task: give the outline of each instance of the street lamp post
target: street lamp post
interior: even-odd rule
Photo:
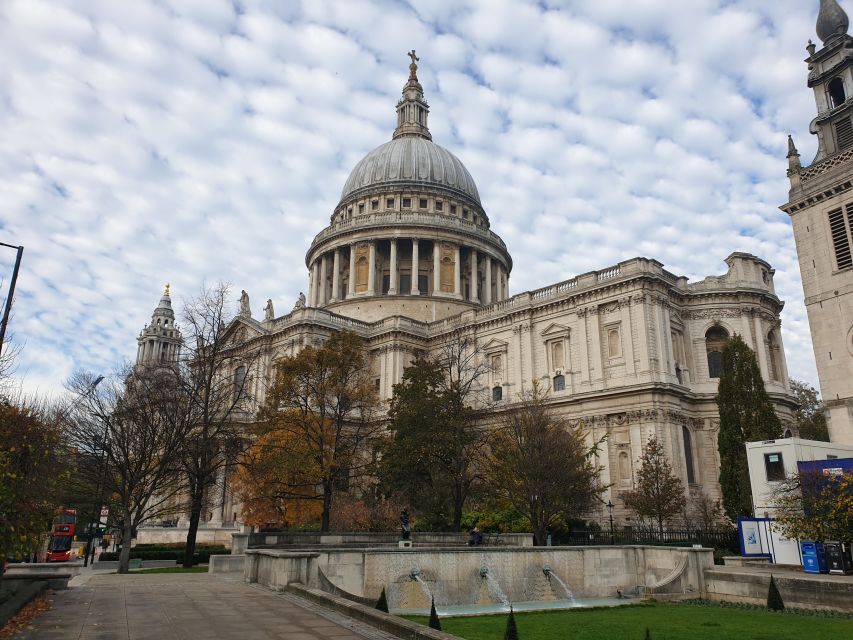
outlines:
[[[613,512],[614,505],[609,498],[606,507],[608,508],[609,512],[610,535],[611,541],[611,545],[615,544],[614,537]]]
[[[24,248],[23,246],[15,246],[0,242],[0,246],[16,249],[17,254],[10,283],[9,292],[6,301],[3,313],[2,320],[0,320],[0,353],[2,349],[4,343],[6,330],[10,313],[18,274]]]

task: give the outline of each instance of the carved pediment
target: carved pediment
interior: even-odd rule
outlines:
[[[504,341],[497,339],[493,338],[480,347],[484,353],[489,353],[504,352],[508,350],[508,343]]]
[[[556,338],[568,336],[570,332],[569,327],[556,323],[550,323],[540,334],[545,338]]]

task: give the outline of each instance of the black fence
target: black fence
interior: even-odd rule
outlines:
[[[739,552],[739,544],[737,531],[733,529],[707,530],[667,529],[663,531],[643,529],[618,529],[611,532],[607,529],[599,531],[587,531],[564,533],[557,536],[552,543],[556,545],[649,545],[672,546],[691,546],[695,544],[700,544],[705,547],[721,549],[727,549],[733,552]]]

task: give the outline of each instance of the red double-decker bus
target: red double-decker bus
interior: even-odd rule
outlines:
[[[72,551],[72,543],[74,539],[76,531],[76,510],[72,509],[67,509],[60,507],[56,512],[53,522],[48,547],[47,562],[62,562],[70,560]]]

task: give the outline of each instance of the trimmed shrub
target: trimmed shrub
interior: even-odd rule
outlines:
[[[375,606],[377,610],[387,613],[389,612],[387,601],[386,593],[384,588],[383,588]]]
[[[130,559],[153,560],[175,560],[178,564],[182,564],[184,560],[185,550],[183,546],[179,548],[161,548],[141,547],[137,546],[132,548],[130,554]],[[213,546],[197,547],[196,552],[193,557],[193,564],[207,564],[211,555],[227,555],[231,552],[221,545]],[[119,552],[103,552],[99,557],[100,560],[107,561],[117,561],[119,558]]]
[[[784,611],[785,607],[782,597],[775,582],[774,578],[771,574],[767,603],[768,610],[773,611]]]
[[[511,607],[505,631],[504,640],[519,640],[519,637],[515,618],[513,609]]]
[[[645,633],[644,640],[651,640],[651,636],[649,628],[646,628]]]
[[[431,603],[431,607],[429,619],[429,627],[440,631],[442,629],[441,625],[435,606],[434,597]]]

